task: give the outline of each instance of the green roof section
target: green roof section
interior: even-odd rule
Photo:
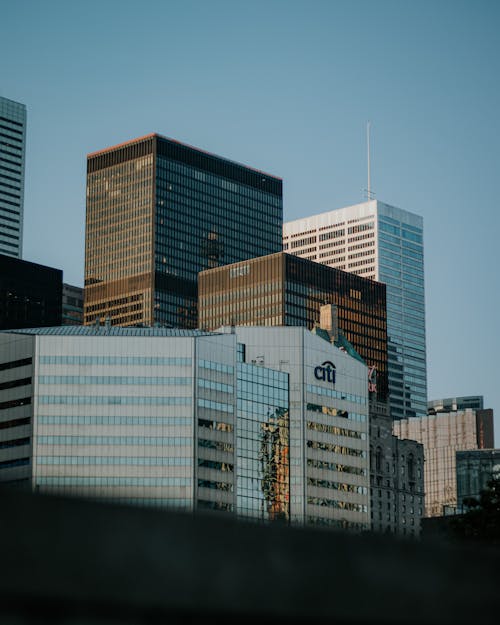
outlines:
[[[364,360],[347,339],[340,329],[338,332],[338,339],[334,342],[335,346],[342,350],[347,352],[351,356],[366,366],[368,364]]]
[[[335,346],[348,354],[366,366],[367,363],[364,360],[347,339],[339,328],[337,340],[333,342]],[[331,343],[331,336],[327,329],[316,326],[310,331],[314,334],[318,336],[326,341]]]

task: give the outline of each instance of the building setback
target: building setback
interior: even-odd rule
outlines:
[[[118,328],[109,326],[43,328],[0,333],[0,481],[19,484],[38,491],[103,498],[137,505],[217,510],[253,519],[297,524],[318,523],[355,530],[369,528],[368,432],[366,366],[303,328],[257,328],[251,335],[246,327],[216,333],[166,328]]]
[[[18,258],[22,257],[23,229],[24,188],[25,164],[26,124],[26,109],[25,105],[0,96],[0,253]]]
[[[457,508],[456,452],[465,450],[486,449],[493,448],[493,410],[476,410],[469,409],[432,414],[419,418],[406,419],[393,422],[394,434],[400,438],[416,440],[424,446],[425,463],[424,467],[425,499],[426,516],[440,516]]]
[[[213,330],[223,325],[302,326],[312,329],[320,323],[320,309],[325,304],[334,304],[339,329],[368,365],[376,369],[377,395],[380,400],[385,400],[387,395],[387,361],[386,296],[385,285],[371,280],[284,253],[279,253],[201,272],[199,276],[199,322],[201,328]]]
[[[112,325],[159,324],[174,327],[196,328],[197,324],[197,275],[200,270],[279,251],[281,247],[282,212],[282,179],[155,134],[151,134],[89,155],[87,162],[87,189],[84,324],[109,318]]]
[[[62,271],[60,270],[0,254],[0,330],[14,328],[22,328],[61,325],[62,295]]]
[[[423,221],[421,217],[407,211],[374,200],[360,204],[285,223],[283,229],[283,249],[292,254],[371,279],[385,283],[387,287],[387,323],[389,399],[392,418],[406,418],[425,415],[427,411],[427,391],[423,246]]]

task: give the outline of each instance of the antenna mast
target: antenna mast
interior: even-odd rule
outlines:
[[[366,130],[367,134],[367,198],[369,202],[371,199],[371,182],[370,159],[370,121],[368,121]]]

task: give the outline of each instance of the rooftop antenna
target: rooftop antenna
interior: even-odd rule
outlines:
[[[371,125],[370,121],[367,121],[366,135],[367,141],[367,183],[366,196],[368,201],[372,200],[375,194],[371,190],[371,171],[370,148],[370,129]]]

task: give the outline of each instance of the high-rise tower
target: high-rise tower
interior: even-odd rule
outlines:
[[[26,118],[26,109],[25,105],[0,96],[0,253],[18,258],[22,256],[25,156]]]
[[[151,134],[89,155],[87,163],[87,196],[84,324],[108,317],[113,325],[161,324],[177,327],[196,327],[197,275],[200,270],[280,251],[282,226],[282,179],[155,134]]]
[[[407,211],[373,200],[356,205],[285,223],[283,231],[283,249],[289,253],[385,283],[387,287],[387,326],[389,399],[391,415],[395,419],[427,415],[427,393],[423,248],[423,221],[421,217]]]

